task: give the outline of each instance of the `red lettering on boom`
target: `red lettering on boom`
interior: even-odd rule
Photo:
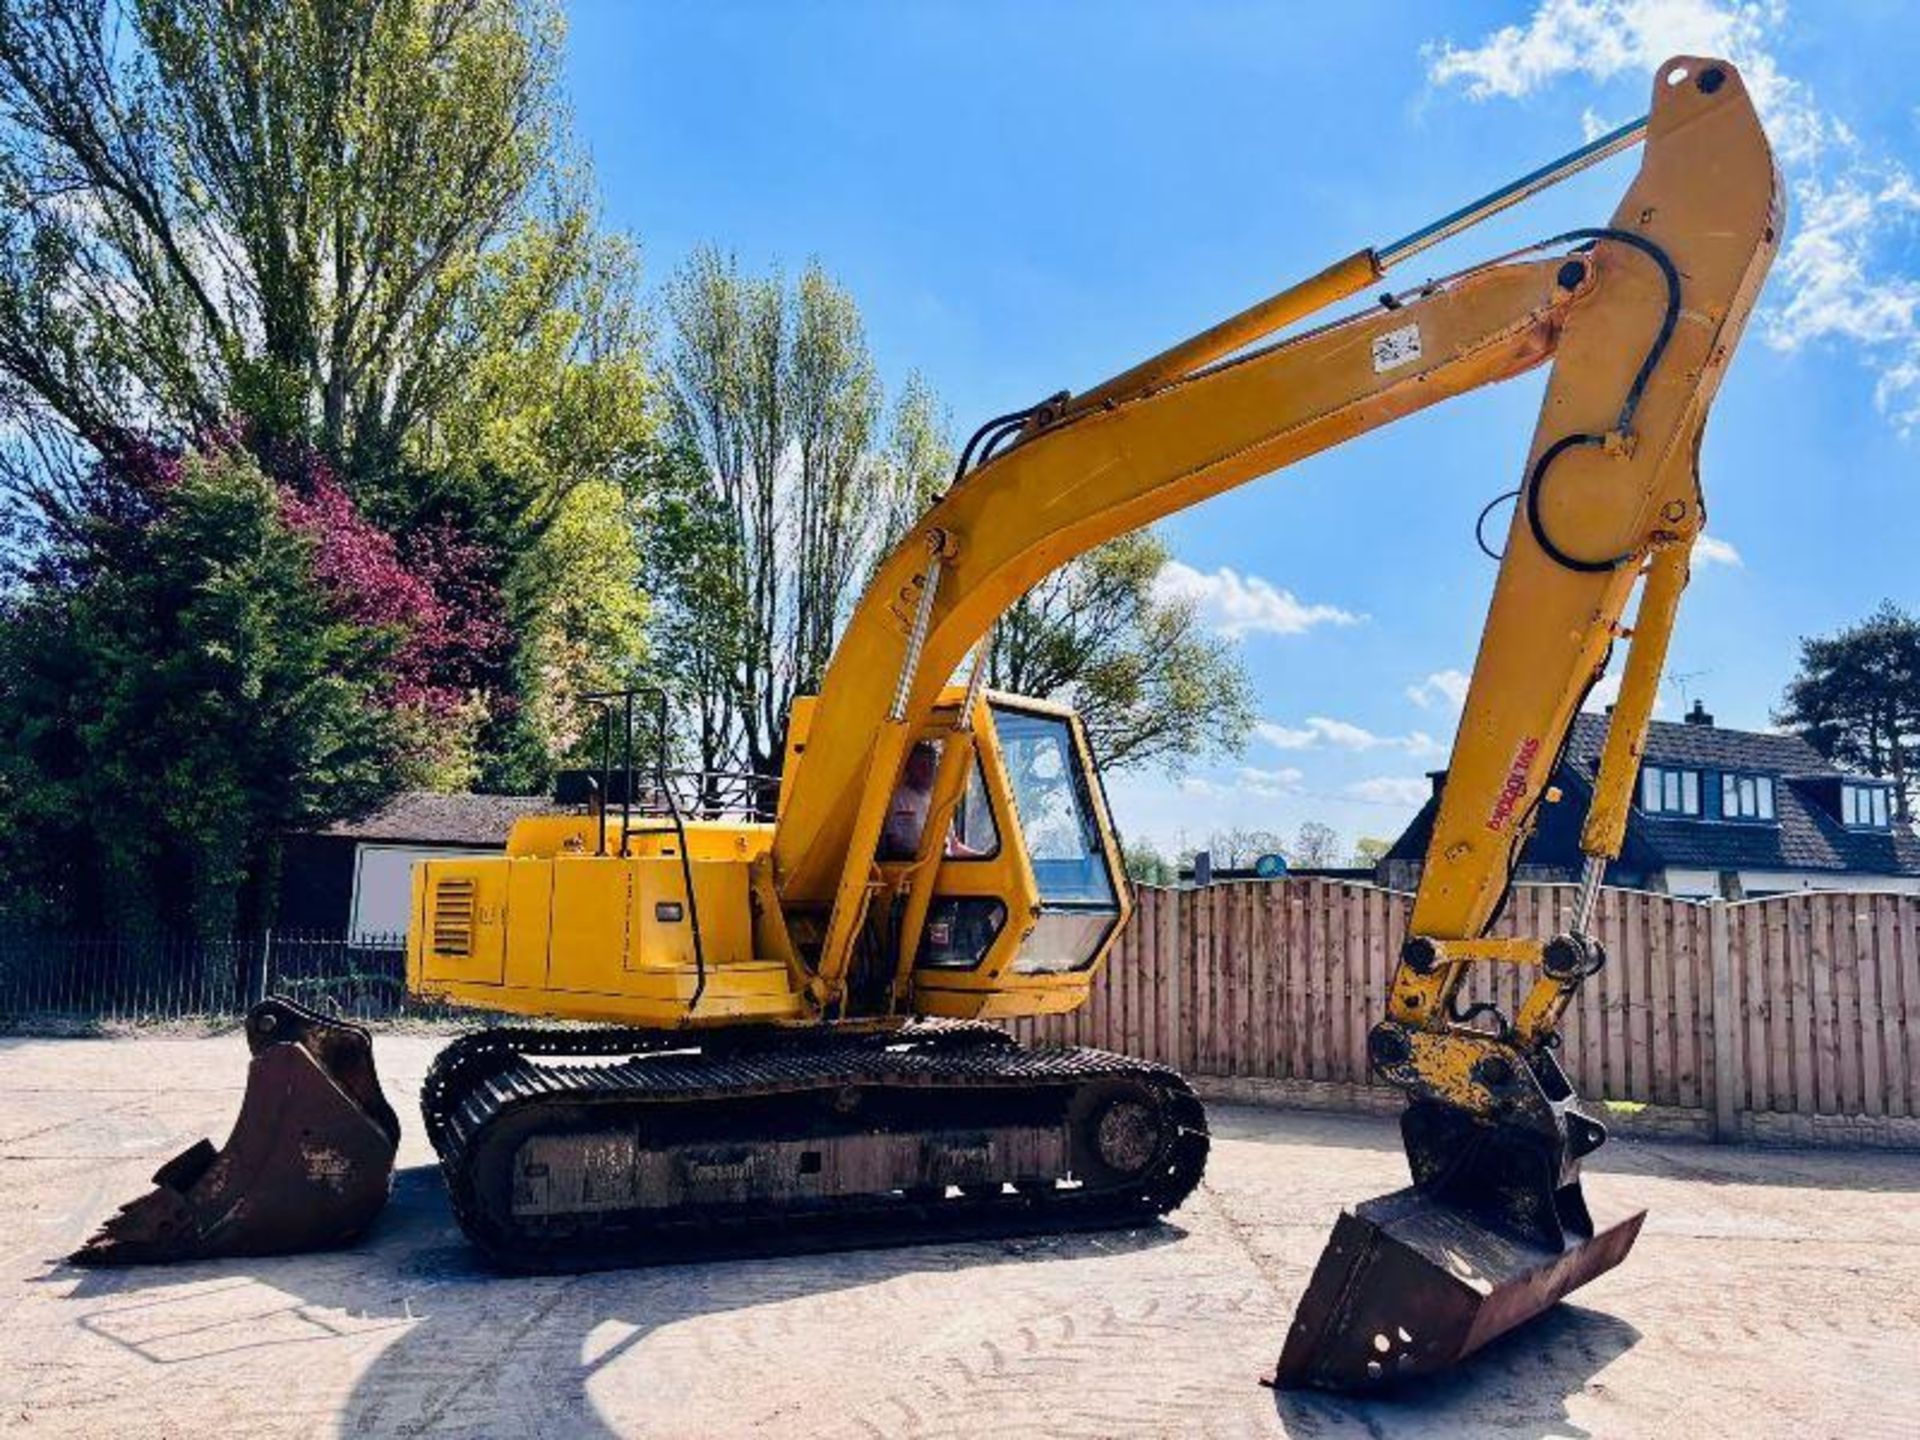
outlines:
[[[1487,822],[1487,829],[1497,832],[1503,830],[1511,819],[1525,792],[1528,774],[1541,749],[1539,738],[1529,736],[1522,740]]]

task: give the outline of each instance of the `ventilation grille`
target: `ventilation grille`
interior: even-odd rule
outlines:
[[[437,956],[468,957],[473,953],[476,883],[472,878],[444,878],[435,882],[432,927],[432,949]]]

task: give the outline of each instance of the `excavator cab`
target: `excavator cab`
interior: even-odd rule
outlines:
[[[971,698],[956,686],[935,708],[917,743],[940,756],[928,802],[929,823],[911,854],[892,853],[883,842],[879,871],[893,904],[870,906],[868,925],[889,928],[883,949],[907,982],[902,994],[912,1012],[964,1020],[1054,1013],[1079,1006],[1132,908],[1115,831],[1079,716],[1064,705],[993,692]]]
[[[973,764],[951,834],[924,852],[936,866],[931,903],[914,952],[914,1008],[925,1014],[972,1020],[1069,1010],[1084,1000],[1098,967],[1133,908],[1113,826],[1080,719],[1069,708],[1013,695],[984,695],[973,711]],[[954,707],[935,709],[935,725],[956,720]],[[971,842],[970,837],[994,837],[991,847]],[[913,885],[903,865],[898,880]]]

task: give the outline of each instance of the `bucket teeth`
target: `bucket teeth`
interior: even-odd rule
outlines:
[[[231,1255],[258,1255],[326,1248],[352,1240],[374,1219],[388,1198],[399,1132],[398,1120],[379,1089],[367,1030],[328,1019],[277,996],[253,1007],[246,1030],[253,1054],[239,1117],[225,1145],[217,1150],[204,1138],[163,1165],[154,1175],[154,1189],[123,1206],[70,1258],[82,1265],[150,1264]]]

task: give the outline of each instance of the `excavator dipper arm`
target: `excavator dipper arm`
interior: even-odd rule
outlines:
[[[870,860],[907,745],[963,659],[1011,602],[1051,571],[1102,542],[1443,400],[1552,361],[1404,952],[1369,1050],[1376,1070],[1410,1097],[1403,1127],[1414,1185],[1343,1218],[1287,1340],[1279,1382],[1359,1387],[1445,1366],[1621,1259],[1639,1218],[1596,1235],[1578,1183],[1578,1160],[1604,1140],[1604,1127],[1580,1106],[1553,1056],[1559,1018],[1574,989],[1605,960],[1584,927],[1605,860],[1615,854],[1691,545],[1705,523],[1696,465],[1707,410],[1779,241],[1783,208],[1771,153],[1739,74],[1723,61],[1683,56],[1660,69],[1639,172],[1610,220],[1387,301],[1381,307],[1228,360],[1225,354],[1370,284],[1394,249],[1362,252],[1078,398],[1062,396],[1010,422],[1000,450],[956,483],[882,566],[835,653],[780,813],[771,856],[782,909],[828,916],[809,994],[823,1009],[836,1004],[870,891]],[[1571,933],[1542,940],[1486,940],[1574,717],[1620,638],[1633,642],[1583,843],[1590,867]],[[1453,1018],[1452,1007],[1470,964],[1525,964],[1539,976],[1519,1014],[1491,1029]],[[1611,153],[1634,126],[1579,153]],[[1642,594],[1633,630],[1623,620],[1637,586]],[[1448,233],[1468,222],[1453,218],[1416,236]],[[1479,207],[1500,209],[1525,181]]]
[[[1706,521],[1696,464],[1707,410],[1778,243],[1783,213],[1772,157],[1736,74],[1720,62],[1682,58],[1660,72],[1643,168],[1593,250],[1604,288],[1621,302],[1579,313],[1565,326],[1518,500],[1387,1014],[1368,1037],[1373,1067],[1410,1097],[1401,1123],[1414,1184],[1342,1216],[1288,1334],[1276,1377],[1281,1384],[1358,1388],[1442,1369],[1622,1260],[1637,1236],[1643,1211],[1596,1228],[1579,1181],[1579,1160],[1605,1141],[1605,1126],[1579,1102],[1555,1058],[1559,1018],[1580,984],[1606,962],[1587,926],[1606,861],[1616,856],[1692,544]],[[1631,644],[1582,840],[1587,865],[1569,933],[1514,942],[1486,940],[1575,715],[1619,637]],[[1473,963],[1524,964],[1537,976],[1516,1014],[1488,1031],[1452,1018],[1458,991]],[[1641,594],[1631,630],[1621,622],[1636,583]]]

